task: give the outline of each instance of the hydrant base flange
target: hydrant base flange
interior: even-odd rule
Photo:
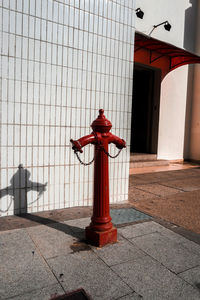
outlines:
[[[117,241],[117,230],[114,226],[110,229],[107,231],[99,232],[101,231],[94,231],[89,225],[87,228],[86,226],[85,233],[87,242],[88,242],[93,245],[98,247],[102,247],[107,244],[112,243],[118,242]]]

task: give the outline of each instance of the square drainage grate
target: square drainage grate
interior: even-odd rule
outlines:
[[[71,292],[60,296],[56,296],[50,299],[51,300],[92,300],[91,297],[88,296],[84,290],[85,289],[77,289],[79,290],[73,291]]]
[[[112,209],[110,210],[110,214],[112,218],[112,223],[116,225],[129,223],[139,221],[150,219],[152,218],[150,216],[139,211],[135,209],[131,208],[122,208],[120,209]]]

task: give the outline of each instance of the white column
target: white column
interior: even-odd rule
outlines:
[[[200,64],[196,64],[194,67],[194,73],[193,94],[192,104],[191,117],[191,122],[190,143],[190,153],[189,158],[195,160],[200,160],[200,83],[199,85],[200,79]],[[199,56],[200,54],[200,2],[198,2],[197,25],[196,23],[196,40],[195,51]]]

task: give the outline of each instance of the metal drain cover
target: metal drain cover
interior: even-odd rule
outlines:
[[[129,223],[139,221],[150,219],[152,218],[150,216],[139,211],[135,209],[131,208],[122,208],[120,209],[112,209],[110,210],[110,214],[112,218],[112,223],[116,225]]]
[[[75,291],[73,291],[71,292],[63,295],[52,297],[54,298],[48,299],[51,300],[92,300],[92,298],[88,296],[84,290],[85,289],[79,289]]]

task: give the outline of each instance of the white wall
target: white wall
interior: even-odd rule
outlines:
[[[93,190],[93,166],[83,167],[76,159],[69,142],[70,138],[76,139],[91,132],[90,124],[97,117],[99,108],[104,108],[106,116],[112,121],[113,127],[112,132],[125,139],[128,143],[127,149],[123,150],[119,157],[110,163],[110,194],[111,202],[126,200],[128,196],[129,154],[129,148],[131,117],[133,60],[134,44],[134,0],[125,1],[89,0],[83,1],[73,0],[8,0],[0,1],[1,29],[1,64],[0,133],[0,149],[1,153],[0,164],[0,216],[13,215],[15,206],[15,213],[26,212],[31,212],[75,206],[91,205]],[[84,149],[83,159],[87,161],[93,159],[93,146]],[[46,191],[37,199],[39,193],[47,182]],[[114,146],[109,150],[115,152]],[[21,163],[23,168],[17,169]]]
[[[185,132],[185,119],[187,90],[188,67],[184,66],[169,73],[162,82],[161,88],[160,109],[159,131],[158,144],[158,158],[175,160],[178,159],[183,159],[184,140]],[[154,0],[150,1],[146,0],[136,0],[136,8],[139,7],[144,11],[144,19],[140,19],[136,18],[136,31],[144,33],[148,35],[153,27],[153,26],[167,20],[172,25],[170,32],[166,31],[163,26],[156,28],[151,35],[152,37],[185,49],[192,51],[194,51],[193,45],[194,45],[196,14],[196,2],[192,0]]]
[[[163,159],[174,160],[179,159],[183,159],[184,140],[185,126],[185,117],[187,85],[187,78],[188,66],[183,66],[175,70],[167,75],[163,81],[161,85],[160,110],[160,115],[158,143],[158,158]]]
[[[191,8],[191,0],[150,0],[152,1],[144,0],[136,0],[136,8],[140,7],[144,13],[143,19],[136,18],[136,31],[139,31],[147,35],[150,33],[154,25],[160,24],[162,22],[167,20],[172,26],[170,32],[166,31],[163,25],[159,26],[153,31],[151,35],[152,37],[172,44],[178,47],[184,48],[185,32],[185,14],[187,9]],[[190,38],[188,33],[187,39]],[[192,33],[190,31],[190,36]]]
[[[194,76],[193,95],[192,104],[191,121],[190,140],[190,145],[189,158],[193,160],[197,160],[200,161],[200,65],[195,65],[194,70]]]

